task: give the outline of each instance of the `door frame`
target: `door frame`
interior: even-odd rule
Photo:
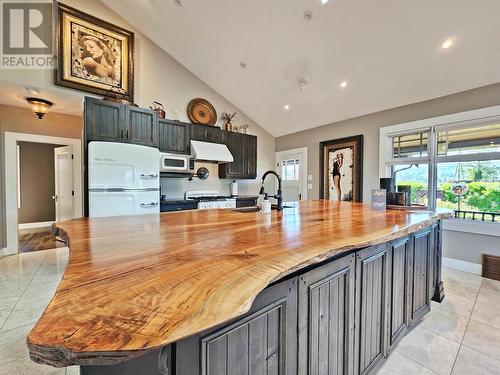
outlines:
[[[18,234],[17,179],[18,175],[17,160],[17,141],[28,142],[55,144],[63,146],[69,145],[73,146],[73,189],[75,192],[75,197],[73,211],[73,218],[81,217],[83,212],[82,175],[82,144],[81,139],[57,137],[42,135],[11,132],[5,132],[5,160],[4,164],[5,170],[4,174],[5,180],[5,196],[6,230],[6,248],[0,251],[0,255],[10,255],[18,253]]]
[[[278,161],[283,155],[290,154],[302,154],[303,165],[302,188],[303,200],[307,200],[308,194],[308,190],[307,188],[308,182],[307,178],[308,174],[308,161],[307,157],[308,153],[308,147],[301,147],[299,148],[289,149],[275,152],[275,157],[274,168],[277,173],[280,174],[279,168]]]

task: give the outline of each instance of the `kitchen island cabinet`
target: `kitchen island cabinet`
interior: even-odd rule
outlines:
[[[54,366],[82,365],[82,374],[233,374],[364,374],[389,354],[392,345],[412,322],[416,322],[428,309],[433,285],[437,286],[439,243],[433,233],[439,229],[441,219],[451,215],[445,211],[433,212],[377,211],[364,204],[318,200],[298,202],[297,206],[267,215],[256,212],[239,212],[218,209],[167,213],[155,216],[79,219],[57,224],[55,231],[69,242],[71,252],[67,268],[55,296],[28,337],[31,359]]]

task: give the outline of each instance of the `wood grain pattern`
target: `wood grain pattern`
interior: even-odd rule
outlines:
[[[452,217],[448,211],[430,212],[375,211],[368,205],[318,200],[300,202],[297,207],[266,215],[259,213],[243,213],[219,209],[177,212],[145,216],[79,219],[57,224],[56,232],[68,241],[71,253],[65,273],[54,297],[28,337],[29,354],[34,361],[57,366],[80,364],[113,364],[143,354],[149,350],[169,344],[242,315],[249,310],[257,294],[272,282],[303,268],[349,250],[385,242],[429,226],[442,217]]]

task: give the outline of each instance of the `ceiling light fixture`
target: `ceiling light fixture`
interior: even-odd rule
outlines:
[[[324,6],[329,0],[321,0],[321,2]]]
[[[289,110],[290,108],[291,107],[287,104],[285,104],[283,108],[285,109],[283,110]]]
[[[313,17],[313,13],[310,11],[305,11],[303,15],[305,20],[308,21],[312,20]]]
[[[340,83],[340,87],[342,88],[346,88],[347,86],[347,81],[343,81]]]
[[[244,62],[240,62],[240,68],[245,69],[247,66]]]
[[[41,119],[45,116],[48,111],[48,109],[52,107],[54,103],[48,100],[39,98],[31,97],[27,97],[26,100],[28,103],[32,105],[32,107],[33,111],[38,118]]]
[[[183,5],[181,0],[173,0],[175,5],[179,7],[183,7],[181,6]]]
[[[450,38],[446,40],[441,44],[441,48],[443,49],[447,49],[450,48],[453,44],[454,43],[453,39]]]

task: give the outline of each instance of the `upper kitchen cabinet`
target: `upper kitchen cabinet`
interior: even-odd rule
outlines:
[[[147,146],[158,147],[158,121],[156,113],[152,110],[129,106],[124,106],[124,141]]]
[[[159,149],[163,152],[185,154],[190,154],[190,124],[171,120],[159,119]]]
[[[90,141],[94,140],[103,141],[109,141],[113,142],[122,141],[123,131],[122,125],[123,119],[123,106],[118,103],[104,101],[100,99],[86,97],[84,107],[84,117],[86,138]]]
[[[191,124],[191,140],[210,142],[215,143],[225,143],[225,136],[226,132],[217,127],[208,125],[203,125]]]
[[[230,132],[226,132],[225,137],[225,143],[233,156],[235,162],[219,165],[219,178],[232,179],[255,179],[257,174],[257,137],[255,136]]]
[[[92,141],[126,142],[148,146],[158,147],[158,122],[156,113],[151,110],[124,105],[117,103],[94,98],[86,97],[84,110],[85,116],[85,132],[87,140]]]

